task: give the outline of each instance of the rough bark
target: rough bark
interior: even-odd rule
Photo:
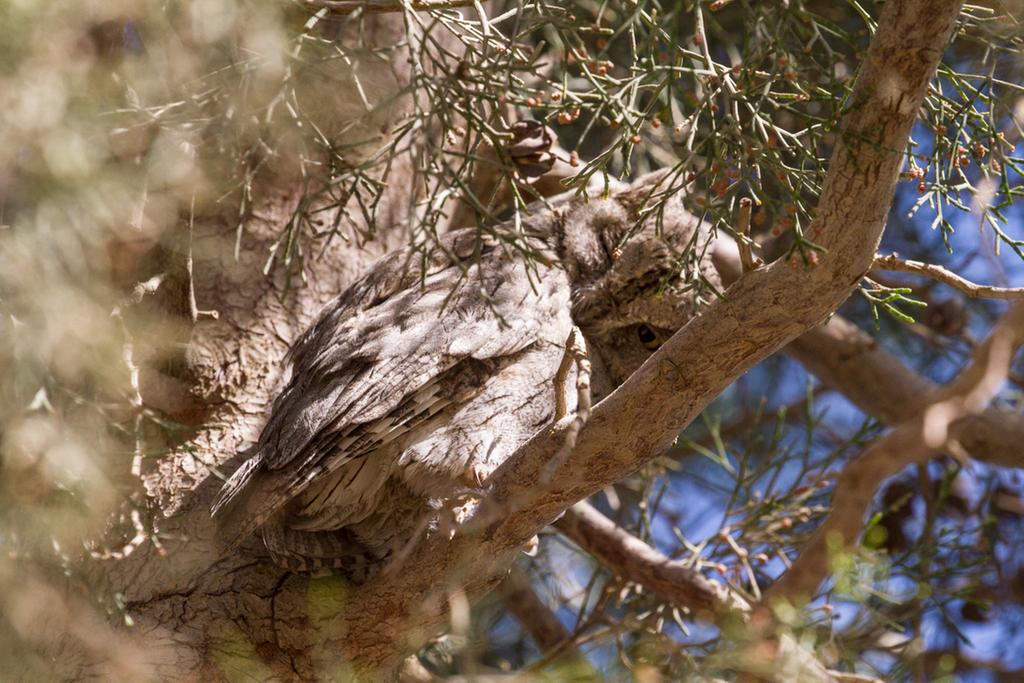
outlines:
[[[203,430],[190,446],[165,459],[151,478],[153,494],[177,514],[160,525],[165,555],[148,545],[124,560],[105,562],[91,570],[124,598],[135,624],[124,646],[138,645],[153,678],[223,678],[242,673],[263,678],[342,677],[351,670],[370,677],[390,675],[405,654],[446,625],[448,596],[460,592],[472,600],[499,582],[518,549],[563,510],[642,466],[665,448],[679,431],[740,374],[831,314],[870,267],[891,201],[909,130],[954,23],[959,1],[894,0],[886,5],[842,125],[812,233],[829,251],[817,268],[805,270],[781,263],[746,274],[721,300],[677,334],[623,386],[598,405],[580,433],[574,452],[547,482],[544,467],[563,444],[572,416],[542,431],[494,476],[491,501],[477,520],[450,541],[439,537],[423,544],[405,566],[356,589],[337,579],[314,579],[286,574],[267,563],[257,550],[217,557],[207,506],[220,481],[210,473],[256,436],[275,382],[277,360],[324,300],[350,282],[378,254],[402,240],[398,208],[406,188],[393,174],[375,241],[358,251],[338,239],[318,258],[304,262],[307,287],[293,288],[286,303],[279,298],[282,285],[261,275],[263,256],[290,212],[298,190],[266,191],[258,215],[248,226],[241,259],[233,260],[233,227],[216,219],[196,229],[195,285],[200,307],[218,309],[221,320],[199,322],[189,343],[190,365],[198,399],[215,407],[204,423],[220,426]],[[81,648],[69,647],[64,667],[73,678],[101,671],[99,663]],[[400,26],[386,17],[379,26],[382,41]]]

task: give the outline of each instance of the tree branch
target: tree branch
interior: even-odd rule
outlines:
[[[861,409],[889,424],[903,423],[922,411],[932,397],[940,391],[940,386],[917,374],[880,346],[872,337],[841,317],[835,315],[828,323],[809,331],[788,346],[786,351],[826,384],[835,388]],[[990,407],[979,414],[968,416],[954,425],[955,438],[965,450],[978,460],[1005,467],[1020,467],[1024,459],[1019,445],[1024,442],[1024,417],[1003,408]]]
[[[908,465],[924,461],[949,444],[952,425],[967,416],[980,413],[994,396],[1007,376],[1017,346],[1024,341],[1024,303],[1018,303],[997,323],[988,341],[977,349],[973,362],[919,414],[879,439],[845,467],[837,482],[829,514],[790,568],[766,591],[763,601],[769,605],[782,600],[796,601],[812,597],[831,569],[830,559],[838,551],[850,550],[859,535],[865,515],[875,492],[882,482]]]
[[[1006,288],[982,285],[976,284],[941,266],[912,260],[902,260],[895,253],[885,256],[879,255],[875,258],[874,267],[883,270],[910,273],[931,278],[956,289],[970,298],[1017,299],[1024,298],[1024,288]]]
[[[595,675],[593,667],[572,643],[572,636],[534,590],[527,575],[514,565],[509,574],[500,585],[498,589],[507,608],[530,636],[544,656],[553,657],[576,670]]]
[[[683,562],[669,558],[623,529],[586,502],[580,502],[568,510],[553,526],[619,576],[643,586],[667,601],[682,607],[688,607],[705,617],[740,616],[750,608],[745,600],[725,587],[707,578]]]

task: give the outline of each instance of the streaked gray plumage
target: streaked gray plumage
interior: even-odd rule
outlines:
[[[709,235],[672,199],[660,230],[652,220],[637,232],[629,197],[614,200],[576,200],[545,221],[531,221],[530,258],[473,229],[450,232],[428,255],[407,248],[384,257],[361,279],[325,307],[316,323],[295,342],[288,356],[291,375],[249,457],[224,486],[213,512],[235,521],[231,528],[239,539],[259,530],[274,560],[293,569],[331,568],[361,581],[404,544],[428,527],[445,499],[483,480],[554,415],[553,379],[572,325],[580,326],[590,349],[596,399],[624,380],[668,336],[694,314],[698,303],[695,268],[714,284],[718,281],[705,248]]]

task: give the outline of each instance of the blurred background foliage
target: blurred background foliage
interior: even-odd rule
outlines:
[[[407,183],[408,204],[388,225],[424,248],[454,222],[490,231],[551,190],[607,185],[656,169],[669,169],[668,192],[685,191],[690,211],[732,234],[741,197],[754,199],[750,230],[766,259],[788,258],[794,268],[814,267],[818,254],[810,224],[845,100],[874,27],[875,3],[820,1],[517,0],[403,13],[404,40],[376,45],[363,12],[333,12],[327,3],[155,0],[61,3],[9,0],[0,6],[0,510],[0,661],[28,657],[38,611],[24,607],[82,582],[73,561],[84,552],[113,555],[159,540],[138,478],[141,470],[197,429],[142,399],[138,368],[179,358],[189,335],[188,311],[139,304],[157,288],[182,284],[165,276],[166,262],[187,252],[193,218],[216,213],[234,225],[236,252],[247,245],[247,224],[262,189],[291,182],[303,188],[298,207],[261,258],[267,278],[284,271],[283,301],[303,259],[314,259],[334,238],[363,243],[382,227],[378,209],[389,182]],[[823,596],[792,622],[794,632],[833,667],[896,679],[958,675],[975,681],[1024,675],[1024,558],[1020,551],[1024,500],[1019,473],[943,460],[899,474],[879,496],[861,554],[843,563]],[[882,428],[785,357],[773,357],[736,383],[658,464],[595,498],[595,504],[642,539],[754,597],[781,572],[826,510],[834,473]],[[883,247],[987,283],[1021,283],[1021,130],[1024,120],[1021,2],[996,0],[968,6],[914,132]],[[607,571],[552,532],[537,557],[522,561],[536,589],[588,658],[612,679],[677,679],[731,668],[722,633]],[[872,273],[843,311],[920,373],[938,382],[950,379],[1002,308],[917,278]],[[551,668],[495,597],[475,609],[470,630],[431,645],[422,657],[437,672]],[[515,123],[529,118],[548,124],[535,157],[510,154]],[[120,619],[119,597],[86,582],[96,613]],[[1015,375],[1001,401],[1016,407],[1024,375]],[[651,196],[644,215],[657,219],[662,196]],[[537,179],[529,164],[555,170]]]

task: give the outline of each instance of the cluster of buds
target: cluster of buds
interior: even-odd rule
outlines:
[[[910,157],[908,168],[904,175],[905,178],[913,181],[917,181],[917,191],[922,194],[928,190],[924,179],[928,171],[927,167],[923,168],[919,167],[913,157]]]
[[[961,145],[957,145],[956,150],[950,153],[952,166],[956,168],[966,167],[970,165],[970,156],[967,149]]]
[[[572,123],[580,117],[580,109],[575,109],[573,110],[564,110],[558,113],[557,118],[558,123],[564,125]]]
[[[912,157],[909,162],[909,167],[905,174],[906,177],[912,180],[921,180],[925,177],[926,170],[918,166]]]
[[[777,238],[789,230],[794,226],[794,220],[788,216],[784,216],[777,221],[773,226],[770,233],[773,238]]]
[[[548,95],[544,92],[539,92],[526,98],[525,103],[527,107],[534,108],[539,107],[543,105],[546,98],[550,97],[551,101],[556,102],[560,102],[563,97],[563,93],[560,91],[555,91]]]

